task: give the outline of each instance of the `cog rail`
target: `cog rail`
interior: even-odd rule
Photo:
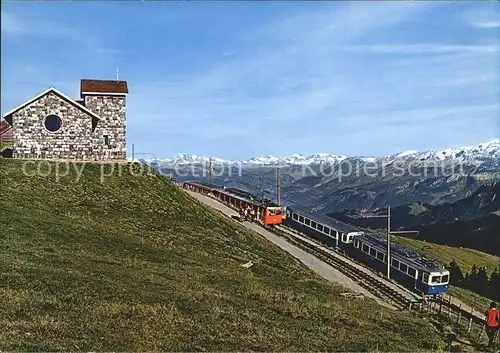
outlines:
[[[412,303],[419,303],[410,299],[406,296],[392,288],[376,277],[365,272],[354,266],[335,254],[333,250],[329,249],[323,245],[318,244],[304,237],[294,230],[291,230],[282,225],[273,227],[265,226],[266,229],[286,239],[286,240],[320,259],[353,280],[359,285],[378,298],[383,300],[393,305],[398,309],[407,310]]]

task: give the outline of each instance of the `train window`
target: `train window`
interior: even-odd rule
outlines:
[[[369,253],[369,248],[366,244],[362,244],[362,251],[366,253]]]
[[[422,282],[426,283],[427,285],[429,278],[428,274],[424,273],[422,275]]]
[[[378,252],[377,255],[377,259],[383,262],[385,257],[385,254],[380,252]]]
[[[345,233],[343,233],[341,237],[342,242],[346,243],[347,242],[347,238]]]
[[[441,283],[447,283],[449,280],[449,275],[443,275],[441,281]]]
[[[269,211],[269,216],[274,216],[275,214],[275,209],[270,209],[272,208],[268,209]]]
[[[392,262],[392,267],[397,268],[399,268],[399,261],[393,259]]]
[[[279,216],[282,214],[282,210],[278,208],[277,210],[276,208],[276,215]]]
[[[292,219],[296,220],[300,219],[299,218],[298,214],[294,213],[292,213]]]
[[[441,276],[439,275],[434,275],[432,276],[431,277],[431,284],[437,284],[441,283]]]
[[[416,275],[416,270],[410,267],[408,269],[408,275],[412,277],[413,279]]]
[[[318,231],[323,232],[323,225],[319,224],[318,224],[317,229]]]
[[[304,223],[304,217],[303,216],[299,216],[299,221],[300,223]]]
[[[311,226],[312,228],[316,228],[317,224],[315,221],[311,221]]]
[[[310,220],[309,219],[305,219],[305,224],[309,226],[310,224]]]
[[[370,255],[375,257],[377,253],[377,252],[374,248],[370,248],[370,252],[369,253]]]
[[[406,264],[402,263],[400,265],[400,271],[404,273],[406,273],[408,269],[408,266]]]

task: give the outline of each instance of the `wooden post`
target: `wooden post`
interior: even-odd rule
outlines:
[[[481,326],[479,329],[479,334],[477,338],[478,343],[479,342],[481,338],[483,332],[484,326]]]
[[[442,306],[443,298],[444,297],[440,296],[439,305],[439,314],[443,313],[442,312]]]
[[[452,302],[451,298],[452,299],[451,295],[449,296],[448,305],[449,305],[448,312],[448,316],[451,321]]]
[[[460,304],[459,309],[458,317],[457,321],[457,325],[460,325],[461,318],[461,314],[462,304]]]
[[[409,309],[407,310],[411,311],[412,307],[412,302],[410,302],[409,305]]]

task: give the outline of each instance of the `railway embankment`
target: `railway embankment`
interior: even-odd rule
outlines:
[[[278,246],[271,246],[268,240],[191,197],[160,175],[138,163],[113,165],[79,164],[66,168],[60,165],[56,174],[56,163],[0,159],[0,209],[0,256],[2,283],[0,290],[1,324],[0,345],[4,350],[69,351],[144,351],[148,350],[179,351],[220,350],[295,351],[398,351],[439,350],[445,347],[443,332],[428,319],[411,316],[382,306],[367,294],[361,299],[345,297],[346,289],[317,274]],[[323,266],[311,260],[311,267]]]

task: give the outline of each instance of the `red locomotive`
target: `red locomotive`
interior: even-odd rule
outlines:
[[[283,208],[276,204],[258,199],[257,197],[246,192],[235,188],[228,188],[217,186],[217,185],[200,181],[189,181],[183,183],[183,188],[210,196],[219,200],[219,201],[232,208],[239,211],[241,214],[246,212],[247,216],[267,225],[277,224],[281,224],[283,219]]]

